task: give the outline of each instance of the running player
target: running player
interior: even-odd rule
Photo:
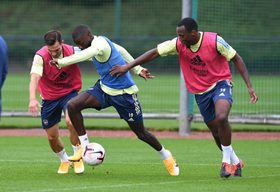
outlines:
[[[147,52],[140,56],[131,63],[126,65],[118,66],[114,66],[110,74],[119,76],[124,74],[132,67],[149,62],[160,56],[165,56],[175,54],[179,54],[179,60],[188,91],[195,94],[196,101],[206,124],[211,131],[217,145],[223,151],[222,167],[219,176],[227,178],[231,175],[240,177],[243,164],[242,160],[237,157],[231,145],[231,127],[228,121],[228,117],[232,104],[232,92],[233,84],[231,80],[232,77],[230,71],[228,61],[232,60],[244,80],[251,98],[251,102],[254,103],[258,100],[256,93],[252,87],[246,67],[242,59],[232,47],[225,42],[225,40],[216,33],[198,31],[198,26],[195,20],[191,18],[184,18],[179,23],[176,28],[178,37],[160,44],[155,48]],[[231,172],[231,161],[233,165]]]

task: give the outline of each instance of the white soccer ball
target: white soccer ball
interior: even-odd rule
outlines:
[[[84,147],[82,154],[82,158],[85,163],[92,166],[96,166],[100,164],[104,161],[105,155],[105,151],[104,149],[100,144],[96,143],[90,143]]]

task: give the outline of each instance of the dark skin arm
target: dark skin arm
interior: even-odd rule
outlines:
[[[241,75],[246,85],[251,98],[251,103],[256,103],[258,99],[257,95],[252,86],[250,81],[248,72],[244,62],[242,58],[236,53],[236,55],[230,60],[233,61],[237,69]]]
[[[153,49],[148,51],[142,55],[140,56],[132,62],[126,65],[120,66],[114,66],[111,70],[111,75],[117,74],[117,76],[123,75],[124,74],[130,69],[135,66],[140,65],[142,65],[151,61],[159,57],[159,54],[156,47]],[[258,99],[257,95],[253,88],[252,87],[249,77],[249,75],[244,62],[242,58],[236,53],[236,55],[230,60],[233,61],[237,69],[241,75],[248,89],[248,93],[250,94],[251,100],[252,103],[256,103]]]
[[[144,68],[143,68],[141,72],[140,71],[139,76],[145,79],[146,82],[148,78],[152,78],[152,79],[155,77],[150,75],[152,74],[148,72],[148,69]],[[58,65],[58,61],[56,60],[51,60],[49,63],[50,66],[57,65]],[[130,69],[129,67],[128,71]],[[123,73],[124,74],[127,72]],[[117,76],[119,76],[118,74]]]
[[[155,48],[148,51],[134,60],[134,61],[126,65],[121,65],[123,66],[118,65],[114,66],[113,67],[110,71],[111,71],[111,76],[114,76],[112,75],[117,74],[117,76],[123,75],[132,68],[138,65],[141,65],[149,62],[159,57],[159,52],[158,54],[157,48]]]

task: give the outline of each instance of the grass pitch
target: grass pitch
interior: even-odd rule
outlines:
[[[233,91],[233,106],[231,110],[231,115],[236,114],[274,115],[279,114],[279,107],[280,103],[279,96],[279,89],[274,88],[279,86],[279,76],[251,76],[251,81],[257,94],[258,94],[259,100],[256,104],[252,104],[245,84],[240,75],[236,75],[232,79],[235,85]],[[149,79],[147,82],[141,78],[134,75],[132,76],[139,89],[138,98],[142,107],[143,113],[164,113],[179,114],[180,97],[180,75],[168,75],[154,74],[156,79]],[[2,111],[20,111],[27,112],[29,103],[29,90],[30,74],[9,74],[2,88]],[[92,87],[100,76],[96,74],[82,74],[82,78],[83,82],[82,91],[90,87]],[[116,110],[112,107],[111,107],[101,111],[107,113],[116,113]],[[194,113],[198,115],[199,111],[197,104],[194,102]],[[90,109],[82,111],[93,113],[98,111]],[[37,92],[37,98],[40,102],[39,94]]]
[[[222,154],[215,145],[213,140],[164,139],[159,140],[166,148],[171,150],[180,168],[180,175],[176,177],[170,176],[163,163],[158,153],[153,150],[150,146],[137,139],[119,138],[90,138],[90,142],[97,142],[103,145],[106,151],[105,161],[100,165],[92,169],[91,166],[85,165],[85,172],[80,175],[76,175],[73,169],[69,169],[69,173],[64,175],[56,173],[60,164],[58,157],[51,151],[46,137],[4,137],[0,137],[1,152],[0,161],[0,192],[25,191],[91,191],[99,190],[104,191],[181,191],[244,191],[248,192],[253,191],[280,191],[279,178],[280,180],[279,151],[280,141],[250,141],[236,140],[232,142],[233,147],[236,153],[244,162],[244,167],[241,178],[235,178],[221,179],[219,175],[221,164]],[[72,155],[73,151],[68,137],[62,137],[68,155]]]

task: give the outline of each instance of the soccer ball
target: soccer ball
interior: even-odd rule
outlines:
[[[90,143],[84,147],[82,154],[82,158],[85,163],[92,166],[96,166],[100,164],[104,161],[105,155],[105,151],[104,149],[100,144],[96,143]]]

